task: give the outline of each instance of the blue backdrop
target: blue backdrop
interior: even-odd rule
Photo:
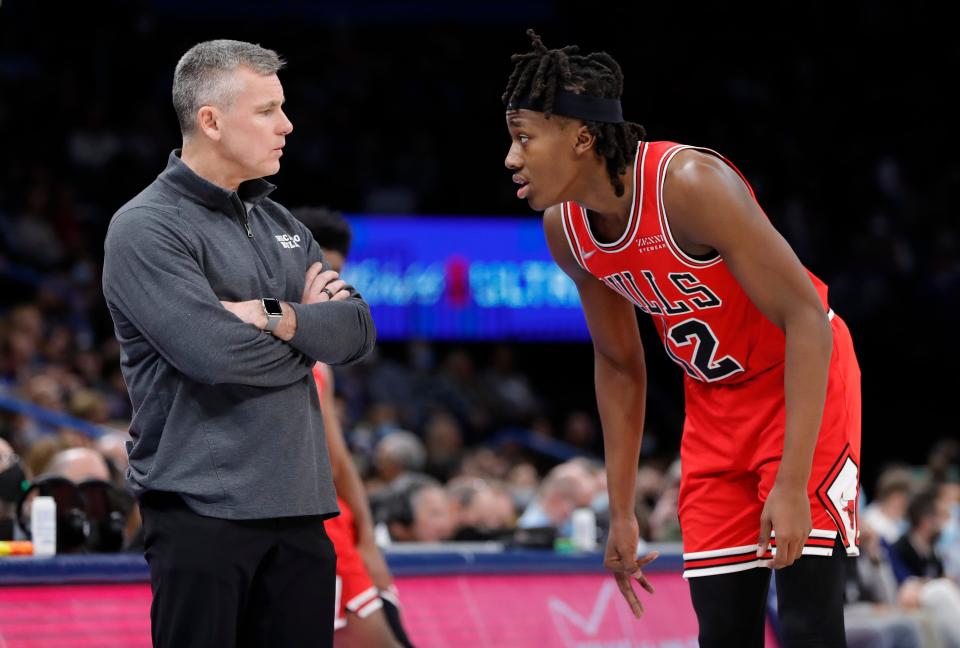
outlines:
[[[454,340],[476,340],[581,341],[589,338],[574,284],[553,262],[547,249],[540,218],[430,217],[364,216],[348,216],[355,238],[343,276],[358,289],[371,306],[381,340],[401,340],[415,338]]]

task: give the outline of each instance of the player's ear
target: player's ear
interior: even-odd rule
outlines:
[[[594,134],[590,132],[586,125],[579,123],[575,127],[574,149],[577,155],[582,155],[592,150],[595,146],[596,138]]]

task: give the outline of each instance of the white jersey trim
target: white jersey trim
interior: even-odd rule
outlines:
[[[684,552],[682,556],[685,561],[712,558],[716,558],[745,553],[751,551],[756,551],[759,545],[755,544],[724,548],[716,550],[712,550],[693,552]],[[835,539],[838,534],[838,530],[822,529],[815,529],[809,533],[808,538],[831,539]],[[776,532],[771,530],[771,538],[776,538]]]
[[[809,537],[817,538],[830,539],[835,539],[838,534],[838,530],[826,530],[814,529],[810,532]],[[770,534],[775,538],[775,531]]]
[[[722,574],[734,573],[756,568],[769,568],[768,563],[770,559],[760,559],[747,562],[701,568],[695,568],[684,570],[682,577],[686,579]],[[811,556],[829,557],[833,555],[833,549],[824,547],[804,547],[800,555]],[[846,547],[846,553],[849,558],[859,556],[859,549],[855,547]],[[775,548],[771,551],[775,555]]]
[[[722,557],[726,556],[745,553],[751,551],[757,551],[758,544],[754,544],[727,548],[718,550],[683,553],[683,560],[690,560]]]
[[[605,244],[598,241],[593,235],[587,215],[587,209],[582,205],[578,204],[587,234],[600,252],[609,253],[616,253],[625,249],[636,236],[639,229],[644,188],[644,163],[648,148],[645,141],[639,141],[633,166],[634,192],[632,204],[628,222],[622,235],[617,241]]]
[[[561,212],[561,222],[565,237],[571,250],[575,261],[581,268],[589,272],[586,267],[580,242],[573,227],[572,218],[569,211],[567,203],[560,204]]]
[[[383,607],[383,602],[380,598],[376,598],[356,611],[357,616],[360,618],[365,618]]]
[[[379,595],[381,599],[390,603],[399,609],[401,606],[398,594],[395,586],[391,585],[389,589],[379,591]]]
[[[735,573],[764,566],[761,560],[755,560],[749,562],[730,565],[724,565],[697,569],[685,570],[681,576],[685,579],[721,574]]]
[[[691,268],[700,269],[710,267],[721,262],[723,257],[718,256],[707,261],[699,260],[685,253],[677,243],[672,234],[663,201],[663,190],[666,172],[669,165],[675,155],[684,150],[697,150],[711,153],[729,165],[725,158],[715,151],[706,148],[687,145],[677,145],[666,153],[661,160],[657,175],[657,208],[662,230],[668,243],[667,247],[678,261]]]
[[[378,598],[378,591],[376,587],[372,586],[365,590],[346,603],[345,608],[350,611],[356,612],[372,600]]]

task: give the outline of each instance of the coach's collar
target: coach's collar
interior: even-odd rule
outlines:
[[[225,189],[205,179],[192,170],[181,158],[182,149],[175,149],[170,153],[167,166],[157,179],[167,184],[183,195],[200,204],[213,209],[226,210],[232,208],[234,194],[243,202],[256,205],[269,195],[277,187],[261,178],[249,180],[240,184],[236,192]]]

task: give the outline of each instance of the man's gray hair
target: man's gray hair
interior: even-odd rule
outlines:
[[[421,471],[426,463],[427,455],[426,448],[419,438],[412,432],[404,430],[396,430],[383,437],[378,444],[377,451],[385,454],[408,471]]]
[[[174,73],[172,94],[174,106],[182,134],[186,137],[195,132],[197,112],[203,105],[214,105],[224,109],[228,108],[239,88],[231,82],[230,73],[243,65],[262,75],[274,74],[284,67],[285,62],[275,51],[242,41],[219,39],[199,43],[188,50],[179,60]]]

